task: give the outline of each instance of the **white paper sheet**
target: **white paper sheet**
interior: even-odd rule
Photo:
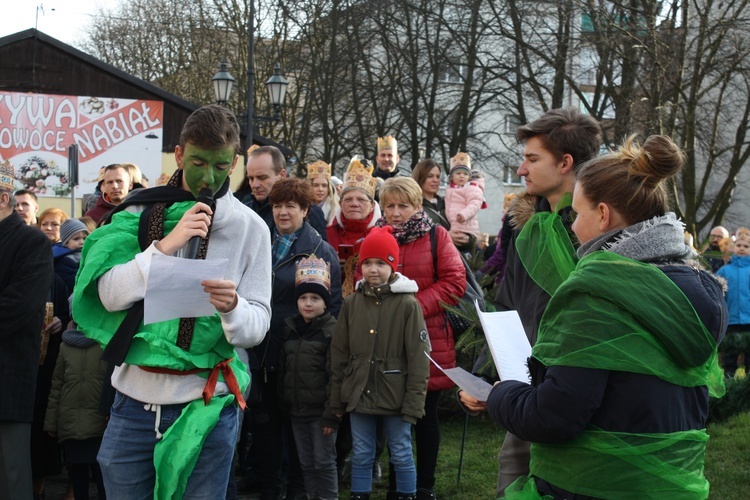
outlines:
[[[202,280],[224,278],[228,259],[214,259],[210,260],[188,259],[156,254],[152,258],[144,301],[144,324],[154,323],[179,318],[210,316],[216,312],[215,308],[209,301],[209,294],[205,292],[200,284]]]
[[[475,301],[476,307],[492,357],[501,380],[516,380],[530,384],[530,378],[526,364],[528,358],[531,354],[531,347],[519,317],[517,311],[482,312]]]
[[[479,401],[486,402],[490,392],[493,386],[481,378],[477,377],[460,367],[450,368],[443,368],[432,358],[425,352],[430,361],[451,379],[458,387],[477,399]]]

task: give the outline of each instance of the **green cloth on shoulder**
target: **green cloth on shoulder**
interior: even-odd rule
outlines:
[[[721,396],[724,392],[723,378],[717,355],[717,344],[682,291],[657,266],[632,260],[608,251],[598,251],[588,255],[579,261],[575,271],[559,288],[550,301],[541,321],[538,340],[531,354],[547,366],[571,366],[651,375],[683,387],[708,386],[711,395]],[[702,472],[708,435],[704,429],[668,433],[638,434],[606,431],[590,426],[572,441],[559,444],[532,444],[530,473],[568,491],[601,498],[707,498],[709,485]],[[517,494],[529,495],[528,486]],[[506,498],[536,498],[532,496],[509,496]]]
[[[128,311],[108,312],[100,302],[97,287],[99,278],[115,266],[131,261],[141,250],[138,240],[140,213],[121,211],[113,216],[111,223],[100,227],[88,237],[83,249],[81,262],[74,291],[73,306],[78,327],[86,336],[95,340],[105,349]],[[156,367],[177,370],[206,369],[197,375],[207,377],[211,369],[224,360],[231,359],[230,365],[242,392],[249,386],[250,377],[245,366],[235,354],[235,349],[225,338],[218,313],[196,319],[194,334],[190,348],[186,351],[176,345],[180,319],[139,326],[125,361],[132,365]],[[156,474],[155,498],[181,498],[205,440],[218,421],[221,410],[235,401],[235,397],[231,394],[214,396],[206,406],[202,398],[190,402],[157,444],[154,451]],[[195,201],[173,203],[165,210],[164,230],[167,235]],[[225,381],[220,373],[219,380]]]
[[[128,311],[108,312],[100,302],[97,287],[99,278],[115,266],[130,261],[141,251],[138,240],[138,229],[140,214],[123,211],[114,216],[111,223],[100,227],[88,237],[83,249],[81,263],[74,291],[73,308],[79,328],[86,336],[95,340],[104,348],[117,330]],[[195,332],[189,351],[185,351],[176,345],[179,323],[178,319],[140,326],[125,361],[129,364],[184,370],[199,368],[210,370],[221,361],[235,357],[235,349],[225,338],[218,313],[196,319]],[[187,209],[193,206],[194,202],[174,203],[166,209],[164,227],[165,233],[171,231]],[[250,379],[243,370],[235,373],[241,388],[245,388]]]
[[[531,354],[547,366],[561,365],[630,372],[656,376],[668,382],[685,387],[708,385],[711,395],[718,397],[724,394],[723,375],[718,362],[717,343],[703,324],[685,294],[656,266],[632,260],[607,251],[598,251],[588,255],[579,262],[575,271],[551,299],[541,321],[538,340]]]
[[[535,283],[551,296],[566,279],[575,268],[577,260],[575,248],[558,212],[571,205],[572,194],[566,193],[555,208],[555,212],[537,212],[524,225],[515,242],[517,253],[526,271]]]

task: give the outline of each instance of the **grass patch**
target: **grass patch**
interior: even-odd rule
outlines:
[[[435,492],[439,500],[495,499],[497,472],[497,458],[505,433],[504,429],[486,416],[469,417],[460,483],[457,482],[464,417],[453,413],[444,416],[441,411],[441,445],[437,468]],[[711,485],[709,499],[724,500],[744,499],[749,497],[750,479],[750,413],[746,412],[734,416],[723,422],[709,425],[708,430],[710,437],[707,447],[705,474]],[[372,500],[384,500],[387,492],[387,478],[374,485]],[[346,499],[349,495],[349,484],[341,486],[341,498]],[[387,477],[387,451],[381,459]]]
[[[750,485],[750,413],[740,413],[719,424],[713,424],[708,427],[710,438],[707,445],[707,452],[705,470],[705,474],[711,486],[709,499],[741,499],[748,498],[748,489]]]
[[[464,428],[464,417],[451,415],[443,417],[441,412],[441,445],[437,464],[435,492],[438,500],[495,499],[497,472],[497,458],[505,432],[503,428],[493,422],[485,415],[469,418],[467,429],[462,469],[459,484],[458,477],[462,436]],[[388,482],[387,477],[388,460],[386,450],[380,460],[384,470],[384,479],[373,486],[372,500],[382,500],[386,498]],[[345,499],[349,498],[349,482],[340,486],[340,498]]]

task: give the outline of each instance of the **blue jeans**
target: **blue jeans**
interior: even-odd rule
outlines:
[[[382,418],[385,436],[387,440],[390,456],[390,460],[394,467],[396,474],[396,488],[398,493],[405,494],[414,494],[416,490],[416,472],[412,453],[411,436],[411,424],[403,421],[401,415],[389,416],[370,415],[354,412],[350,414],[353,447],[351,492],[366,493],[371,492],[372,482],[372,471],[376,447],[377,418]]]
[[[310,421],[292,417],[292,427],[297,450],[304,479],[305,491],[310,498],[329,499],[338,499],[338,476],[336,464],[336,451],[335,447],[336,433],[327,436],[323,435],[320,418]]]
[[[153,498],[156,472],[153,462],[154,448],[157,442],[155,430],[156,412],[144,409],[144,404],[117,391],[110,417],[97,458],[101,467],[107,496],[114,499],[145,500]],[[216,499],[225,497],[232,461],[238,425],[238,407],[233,403],[222,410],[219,421],[207,437],[190,478],[183,499]],[[158,424],[159,432],[163,434],[178,418],[186,404],[161,405],[161,418]]]

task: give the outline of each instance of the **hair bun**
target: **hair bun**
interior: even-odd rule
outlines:
[[[678,173],[682,168],[684,164],[684,155],[678,146],[673,142],[671,138],[665,135],[652,135],[647,138],[642,147],[643,154],[647,155],[649,160],[642,171],[653,179],[654,185],[664,179],[670,178]]]
[[[641,147],[635,140],[635,135],[631,135],[617,153],[618,158],[631,161],[629,169],[630,175],[640,178],[643,185],[653,189],[663,180],[673,176],[680,171],[684,163],[684,156],[678,146],[667,135],[653,135],[648,137]]]

